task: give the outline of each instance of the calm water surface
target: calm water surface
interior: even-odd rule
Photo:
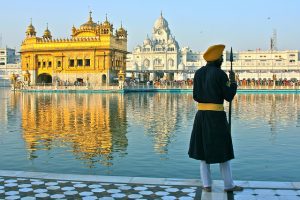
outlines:
[[[196,109],[191,93],[142,93],[120,94],[59,94],[27,93],[15,93],[0,87],[0,169],[68,173],[131,176],[160,177],[199,178],[199,162],[188,158],[187,154],[190,134]],[[241,180],[300,181],[300,94],[238,94],[233,102],[232,134],[236,158],[232,162],[233,173],[235,178]],[[212,165],[213,179],[220,179],[218,165]]]

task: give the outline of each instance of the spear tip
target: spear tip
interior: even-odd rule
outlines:
[[[233,62],[233,55],[232,48],[231,46],[230,57],[230,61]]]

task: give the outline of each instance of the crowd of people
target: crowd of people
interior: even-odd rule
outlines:
[[[129,79],[124,82],[124,86],[127,87],[135,87],[143,85],[143,86],[152,87],[177,87],[175,88],[182,87],[186,87],[193,86],[193,79],[181,80],[173,80],[173,81],[161,79],[152,81],[153,80],[145,81],[140,81],[133,79]],[[250,86],[274,86],[274,82],[276,86],[300,86],[300,80],[294,79],[285,79],[287,78],[281,79],[259,79],[251,78],[239,80],[237,77],[236,81],[239,87],[240,86],[245,86],[243,87]]]
[[[294,79],[289,79],[289,80],[285,78],[283,79],[257,79],[251,78],[253,79],[248,78],[248,79],[237,80],[238,85],[241,86],[277,86],[300,86],[300,80]]]

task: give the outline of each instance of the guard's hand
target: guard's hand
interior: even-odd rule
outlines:
[[[231,83],[232,83],[236,82],[235,77],[235,73],[232,71],[230,71],[229,74],[229,78]]]

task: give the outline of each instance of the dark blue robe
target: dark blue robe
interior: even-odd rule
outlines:
[[[234,158],[234,152],[228,123],[225,111],[206,111],[198,110],[196,114],[190,140],[189,152],[188,153],[191,158],[199,160],[203,160],[210,164],[213,163],[220,163],[225,162]],[[229,84],[229,79],[225,72],[219,68],[213,63],[208,63],[207,65],[197,70],[194,77],[193,97],[196,102],[201,103],[206,103],[223,104],[225,99],[227,101],[232,101],[236,93],[237,85],[234,83]]]

